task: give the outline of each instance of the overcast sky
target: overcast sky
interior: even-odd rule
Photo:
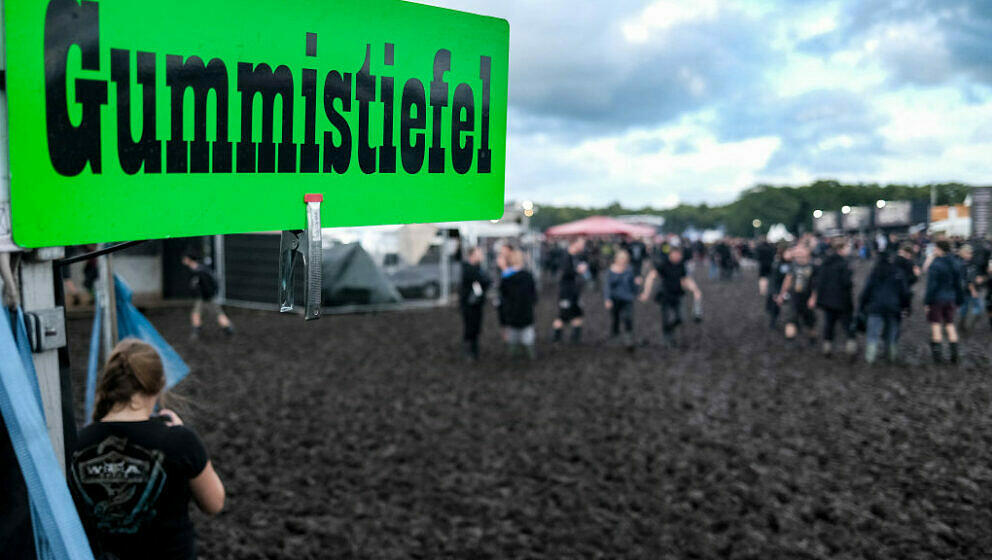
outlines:
[[[822,177],[847,181],[918,183],[949,180],[992,185],[992,0],[776,0],[421,0],[425,3],[505,18],[510,22],[510,95],[507,197],[559,204],[602,205],[619,199],[624,205],[667,207],[679,203],[727,203],[741,190],[759,182],[800,184]]]

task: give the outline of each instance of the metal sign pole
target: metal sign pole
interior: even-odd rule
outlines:
[[[218,292],[217,297],[223,303],[226,299],[226,267],[224,249],[225,240],[223,235],[213,235],[214,259],[214,270],[218,285]]]
[[[33,353],[33,360],[41,394],[46,426],[55,452],[64,473],[65,465],[62,414],[61,381],[58,354],[58,348]],[[52,310],[55,306],[54,280],[52,259],[60,258],[62,248],[37,251],[22,263],[20,271],[20,286],[22,306],[25,312],[38,312]]]
[[[448,229],[442,230],[442,241],[440,247],[440,276],[441,284],[439,292],[440,301],[444,304],[448,302],[450,294],[451,274],[450,266],[451,260],[451,241],[448,236]]]

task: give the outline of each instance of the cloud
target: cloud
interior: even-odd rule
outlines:
[[[872,160],[880,154],[884,142],[878,130],[885,122],[885,117],[881,115],[862,97],[842,89],[819,89],[788,97],[768,96],[741,106],[733,105],[723,110],[717,128],[721,138],[735,140],[753,137],[774,135],[781,138],[781,144],[763,171],[774,174],[781,173],[792,167],[799,167],[809,173],[829,175],[844,171],[872,172],[878,168]]]
[[[603,204],[618,200],[631,205],[726,201],[756,182],[803,182],[823,178],[868,182],[987,181],[992,174],[992,62],[992,0],[551,0],[539,1],[429,0],[433,4],[507,18],[512,28],[507,195],[547,202]]]
[[[544,119],[543,125],[551,131],[588,135],[664,123],[729,96],[741,95],[744,89],[758,87],[765,69],[774,62],[775,53],[762,38],[761,21],[730,4],[701,0],[690,3],[671,0],[651,2],[567,2],[556,0],[538,3],[508,2],[499,5],[465,0],[443,4],[508,18],[511,23],[511,101],[515,108]]]
[[[896,84],[906,83],[927,86],[947,83],[952,80],[977,80],[992,85],[992,65],[988,54],[992,51],[992,4],[986,0],[906,0],[899,2],[888,0],[847,0],[841,4],[841,20],[833,32],[810,41],[801,46],[808,50],[828,53],[833,50],[855,46],[875,55],[888,67]]]

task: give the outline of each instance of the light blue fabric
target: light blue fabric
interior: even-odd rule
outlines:
[[[27,336],[15,338],[9,315],[4,311],[0,316],[0,407],[29,495],[38,558],[44,560],[93,560],[93,556],[47,432],[36,376],[28,345],[27,361],[23,359]],[[27,335],[19,309],[16,316],[18,334]]]
[[[137,309],[132,303],[132,290],[115,274],[116,310],[119,339],[136,338],[153,346],[159,354],[163,363],[167,389],[171,388],[188,375],[190,369],[183,360],[156,330],[152,324]],[[99,366],[100,326],[100,313],[98,305],[94,320],[88,365],[85,401],[87,422],[91,422]]]
[[[183,360],[156,330],[152,324],[137,309],[132,303],[132,290],[115,274],[115,286],[117,306],[118,337],[122,339],[132,337],[143,341],[154,347],[159,354],[163,363],[166,380],[166,389],[172,388],[189,374],[189,368]]]
[[[89,423],[93,412],[97,375],[99,368],[100,336],[101,332],[102,310],[102,305],[96,305],[91,335],[87,368],[87,374],[85,394],[85,422]]]
[[[26,370],[31,374],[34,381],[30,384],[34,392],[39,409],[43,410],[43,404],[39,386],[36,379],[32,354],[27,332],[23,309],[19,307],[16,310],[11,312],[13,324],[13,332],[15,343],[17,347],[20,359]]]

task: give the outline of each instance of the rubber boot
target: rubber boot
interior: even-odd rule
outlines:
[[[524,348],[527,358],[532,361],[536,359],[536,349],[535,345],[524,345]]]
[[[581,342],[582,332],[582,326],[577,326],[572,328],[570,341],[574,344],[577,344]]]
[[[557,343],[562,341],[563,333],[563,329],[561,328],[554,328],[553,332],[553,336],[552,338],[553,342]]]
[[[878,347],[878,343],[872,342],[866,343],[865,354],[866,363],[871,364],[875,363],[877,357]]]
[[[477,361],[479,357],[478,341],[466,341],[464,344],[464,352],[467,359],[471,361]]]
[[[949,344],[950,348],[950,362],[953,364],[957,364],[959,361],[959,347],[957,342],[952,342]]]
[[[892,344],[887,349],[888,359],[890,363],[894,364],[898,363],[899,357],[898,345]]]
[[[943,363],[942,350],[942,346],[940,342],[931,342],[931,351],[933,363],[938,364]]]
[[[633,351],[635,346],[634,341],[634,337],[632,332],[629,331],[624,333],[623,338],[623,343],[625,347],[629,351]]]
[[[231,325],[227,325],[229,326],[223,327],[223,330],[226,336],[233,336],[235,332],[233,326]]]
[[[845,346],[845,353],[853,362],[856,357],[858,349],[858,345],[856,339],[851,338],[846,341]]]
[[[191,340],[199,340],[201,332],[201,327],[192,327],[191,333],[190,336]]]

